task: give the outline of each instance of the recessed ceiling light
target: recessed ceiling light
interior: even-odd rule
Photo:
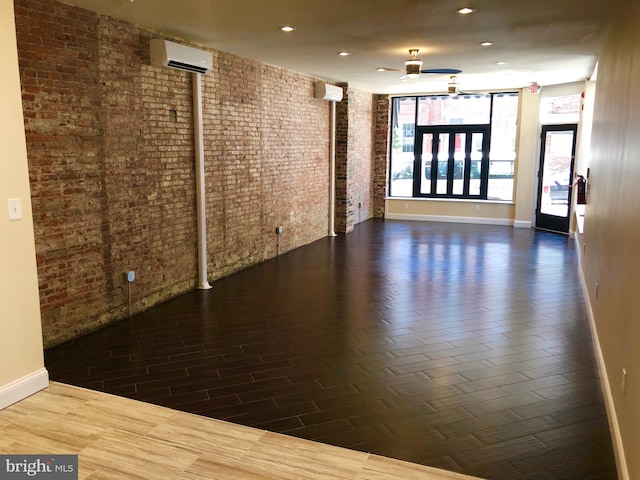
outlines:
[[[384,67],[379,67],[375,70],[379,72],[384,72],[388,71],[388,69]]]
[[[292,26],[286,25],[279,28],[284,32],[291,32],[297,29],[296,28]]]
[[[493,42],[487,41],[480,43],[481,46],[492,46],[493,44]]]
[[[465,7],[458,9],[456,12],[459,14],[465,15],[476,12],[476,9],[468,7]]]
[[[498,65],[504,65],[507,63],[504,61],[499,61],[495,63]]]
[[[339,54],[337,55],[342,56],[348,56],[352,54],[350,52],[342,51],[337,53]]]

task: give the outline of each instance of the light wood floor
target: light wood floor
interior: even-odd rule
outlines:
[[[337,447],[304,440],[177,411],[111,395],[52,382],[49,388],[0,412],[0,452],[7,454],[79,454],[79,479],[160,479],[192,480],[215,479],[327,479],[380,480],[390,479],[451,480],[471,480],[471,477]]]

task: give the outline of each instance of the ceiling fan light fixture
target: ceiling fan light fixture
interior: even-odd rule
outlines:
[[[474,8],[468,7],[459,8],[459,9],[455,11],[459,14],[464,15],[470,14],[476,12],[476,9]]]
[[[419,51],[418,49],[410,49],[409,52],[412,57],[405,61],[405,73],[408,78],[418,78],[420,75],[423,62],[417,58]]]
[[[457,77],[453,74],[450,78],[450,83],[449,81],[447,90],[449,95],[457,95],[459,92],[459,86],[457,82]]]
[[[412,78],[416,78],[420,76],[420,72],[422,64],[422,61],[418,59],[410,59],[405,62],[406,73],[407,77]]]

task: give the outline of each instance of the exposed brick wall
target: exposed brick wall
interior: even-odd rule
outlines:
[[[309,243],[326,234],[328,219],[328,136],[329,108],[327,102],[313,99],[313,83],[308,77],[276,67],[264,65],[223,52],[217,52],[215,74],[204,78],[204,102],[211,107],[204,114],[207,182],[210,186],[208,201],[209,220],[208,235],[210,239],[209,260],[214,276],[221,276],[276,255],[275,226],[284,226],[280,241],[281,253]]]
[[[213,262],[215,269],[224,271],[238,269],[264,259],[263,236],[270,232],[262,231],[262,184],[260,176],[261,164],[261,93],[262,73],[260,64],[218,51],[215,60],[215,73],[203,81],[203,102],[210,107],[204,111],[206,172],[208,188],[208,211],[211,211],[207,230],[210,241],[208,262]]]
[[[281,250],[287,251],[315,240],[319,236],[325,236],[328,232],[329,176],[329,124],[330,104],[324,100],[314,99],[314,82],[309,82],[308,78],[281,68],[263,65],[264,79],[262,87],[261,116],[262,147],[263,217],[269,256],[275,255],[275,244],[274,229],[277,224],[285,227],[281,239]]]
[[[374,156],[373,148],[374,142],[374,96],[350,87],[349,92],[349,162],[350,166],[349,183],[351,210],[348,215],[348,219],[352,219],[354,225],[372,218],[373,214],[373,186]]]
[[[353,231],[355,225],[372,217],[373,211],[374,193],[373,189],[374,155],[373,147],[374,139],[374,98],[372,94],[362,92],[352,87],[342,85],[345,90],[345,99],[337,105],[336,148],[336,232],[343,233],[349,233]]]
[[[351,211],[351,200],[349,196],[348,185],[349,164],[348,160],[349,150],[349,88],[347,84],[340,84],[344,91],[344,96],[342,101],[336,103],[336,133],[335,137],[336,141],[335,154],[335,233],[348,233],[353,230],[353,224],[351,219],[351,227],[348,229],[348,212]]]
[[[149,65],[148,40],[154,34],[127,23],[50,0],[16,0],[16,19],[33,207],[45,347],[52,345],[128,316],[126,271],[135,270],[138,277],[131,286],[134,313],[196,287],[197,268],[196,208],[191,74]],[[328,137],[329,111],[327,103],[313,98],[313,78],[214,50],[214,74],[203,77],[203,104],[210,280],[277,255],[275,225],[285,226],[280,245],[282,253],[327,235],[328,196]]]
[[[390,99],[388,95],[376,95],[375,99],[374,126],[374,171],[373,175],[374,203],[373,213],[375,218],[384,218],[385,204],[385,199],[387,195],[388,177],[389,166],[388,162],[389,154],[390,116],[391,111],[390,104]]]
[[[109,281],[105,272],[106,247],[103,241],[103,227],[108,231],[101,218],[107,203],[104,176],[102,130],[95,112],[101,101],[101,93],[98,87],[99,35],[96,16],[80,10],[73,10],[60,4],[16,1],[15,6],[24,113],[29,165],[43,324],[47,326],[45,334],[65,328],[66,319],[101,313],[94,306],[104,304],[104,292]]]

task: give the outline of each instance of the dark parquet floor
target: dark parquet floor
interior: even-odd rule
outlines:
[[[46,367],[56,380],[220,419],[495,480],[614,480],[617,474],[572,240],[561,235],[507,227],[369,220],[347,236],[326,238],[214,283],[211,291],[194,291],[141,314],[46,352]]]

